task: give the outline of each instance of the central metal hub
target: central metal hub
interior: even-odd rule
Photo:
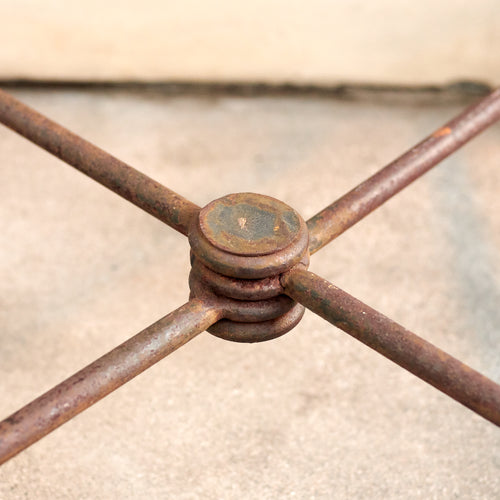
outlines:
[[[200,227],[204,235],[215,247],[233,254],[250,256],[271,254],[281,250],[290,245],[301,229],[300,216],[286,204],[278,200],[266,196],[249,193],[237,193],[214,201],[201,210],[199,217]]]
[[[267,196],[250,193],[237,193],[215,200],[202,209],[190,228],[189,239],[192,251],[192,268],[190,276],[191,297],[216,299],[222,304],[225,318],[210,328],[209,332],[226,339],[244,342],[256,342],[274,338],[287,332],[300,321],[304,311],[303,307],[284,294],[279,278],[282,273],[298,265],[306,267],[309,262],[307,226],[301,216],[285,203]]]
[[[189,232],[189,240],[193,252],[207,267],[220,274],[237,278],[250,279],[263,278],[276,275],[283,272],[299,262],[308,251],[308,233],[306,224],[297,212],[283,202],[267,196],[250,193],[237,193],[215,200],[202,209]]]

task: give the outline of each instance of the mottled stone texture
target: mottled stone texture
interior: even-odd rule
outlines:
[[[462,498],[492,499],[500,496],[500,435],[499,430],[312,314],[307,314],[296,329],[275,341],[252,345],[235,344],[204,334],[0,468],[0,498],[73,499],[147,498],[202,499]],[[0,127],[0,416],[5,416],[184,302],[188,295],[189,247],[184,237],[6,129]],[[455,114],[460,106],[337,101],[328,99],[171,97],[135,93],[17,91],[16,96],[202,206],[227,193],[247,191],[276,196],[308,218]],[[311,269],[494,379],[500,382],[500,196],[500,129],[497,125],[313,257]]]

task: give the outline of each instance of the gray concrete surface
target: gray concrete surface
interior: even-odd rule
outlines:
[[[204,334],[0,468],[0,499],[98,499],[121,498],[224,499],[441,498],[494,499],[500,497],[500,434],[498,429],[315,316],[308,313],[296,329],[280,339],[257,345],[232,344]],[[5,416],[184,302],[187,298],[188,246],[185,238],[6,129],[0,129],[0,323],[0,416]],[[230,192],[251,191],[272,195],[294,206],[306,219],[452,116],[460,106],[337,101],[329,99],[172,97],[114,92],[15,92],[18,97],[201,205]],[[495,127],[313,257],[311,269],[494,379],[500,382],[500,257],[500,126]]]

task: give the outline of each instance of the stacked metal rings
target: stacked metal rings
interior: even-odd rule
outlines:
[[[298,213],[283,202],[267,196],[250,193],[237,193],[215,200],[201,210],[192,225],[189,234],[192,265],[189,282],[192,297],[217,300],[224,311],[224,318],[210,328],[209,332],[224,339],[241,342],[258,342],[278,337],[293,328],[303,316],[304,308],[284,294],[279,275],[298,265],[308,268],[309,260],[307,226]]]

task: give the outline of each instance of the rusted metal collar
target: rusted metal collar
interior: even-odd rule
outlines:
[[[285,203],[267,196],[250,193],[237,193],[215,200],[202,209],[191,225],[189,237],[192,253],[192,268],[189,281],[191,297],[216,299],[221,302],[224,312],[224,318],[207,331],[224,339],[242,342],[257,342],[271,339],[282,335],[294,327],[302,317],[305,308],[285,295],[279,279],[280,274],[297,266],[307,268],[309,261],[307,226],[301,216]]]

